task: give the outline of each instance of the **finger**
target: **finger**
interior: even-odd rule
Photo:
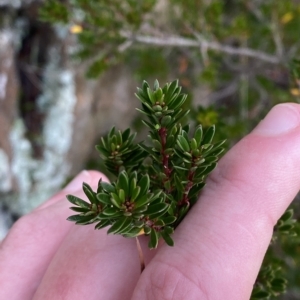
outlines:
[[[51,262],[33,299],[35,300],[70,299],[94,299],[117,300],[122,299],[126,300],[131,298],[134,289],[140,275],[140,263],[136,243],[134,239],[127,239],[121,236],[107,235],[107,229],[95,230],[93,225],[85,226],[78,226],[74,225],[62,243],[59,249]],[[141,242],[144,253],[147,265],[156,251],[150,251],[145,249],[146,243],[142,237]]]
[[[96,231],[91,224],[90,226],[74,226],[64,241],[51,263],[33,299],[35,300],[70,299],[125,299],[129,299],[140,274],[140,269],[137,249],[133,239],[126,239],[120,236],[107,235],[106,229]]]
[[[7,236],[0,246],[0,280],[1,284],[0,295],[0,299],[21,300],[31,299],[45,272],[54,254],[57,250],[60,244],[72,226],[72,222],[67,222],[66,218],[70,215],[69,204],[65,197],[68,193],[72,192],[82,198],[84,194],[80,191],[83,180],[84,181],[95,187],[101,175],[100,173],[94,171],[89,173],[85,171],[75,178],[67,187],[52,198],[38,209],[18,220],[12,228]]]
[[[244,138],[222,158],[217,168],[210,177],[200,199],[177,229],[174,235],[175,244],[174,248],[163,246],[142,275],[134,293],[133,299],[190,299],[229,299],[234,300],[249,299],[258,272],[272,235],[273,227],[298,192],[300,185],[300,132],[299,128],[300,118],[300,106],[296,104],[283,104],[275,107],[250,135]]]

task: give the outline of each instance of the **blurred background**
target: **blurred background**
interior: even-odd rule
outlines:
[[[162,85],[177,78],[189,96],[187,105],[191,110],[189,123],[201,123],[204,127],[217,124],[217,139],[227,139],[229,148],[251,130],[273,105],[284,102],[299,102],[300,46],[300,1],[296,0],[131,0],[65,0],[57,1],[11,0],[0,0],[0,240],[5,236],[8,229],[17,218],[31,210],[56,192],[85,167],[103,170],[94,147],[97,142],[113,125],[121,129],[132,128],[138,132],[139,140],[146,136],[139,116],[135,109],[139,104],[134,95],[137,86],[141,86],[143,79],[152,84],[156,78]],[[289,280],[288,294],[279,299],[300,299],[299,238],[289,239],[282,237],[279,244],[273,250],[272,255],[284,261],[286,276]],[[299,200],[293,204],[296,220],[300,215]],[[295,230],[300,232],[298,223]]]

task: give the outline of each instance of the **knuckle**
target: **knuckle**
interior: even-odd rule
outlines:
[[[167,262],[160,261],[155,263],[155,265],[152,269],[148,277],[148,284],[146,290],[146,299],[149,300],[159,299],[162,300],[176,300],[189,299],[189,300],[204,299],[202,300],[208,299],[207,294],[204,288],[197,282],[193,280],[184,272],[177,266],[168,264]]]

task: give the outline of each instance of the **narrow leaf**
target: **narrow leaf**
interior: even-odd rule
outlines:
[[[161,232],[161,234],[167,245],[172,246],[174,246],[174,242],[172,238],[167,233],[163,232]]]
[[[109,194],[103,193],[98,193],[96,196],[98,201],[106,205],[111,205],[112,203],[110,199],[111,198]]]
[[[150,202],[150,198],[149,200],[147,195],[143,195],[145,196],[140,197],[136,203],[135,201],[135,206],[133,207],[138,208],[142,206],[145,205]]]
[[[113,208],[108,208],[104,209],[103,214],[107,216],[112,216],[116,215],[119,211],[112,207]]]
[[[138,185],[138,187],[139,185],[141,189],[140,191],[140,195],[143,195],[147,193],[149,189],[150,183],[150,179],[148,174],[145,175],[139,180]]]
[[[101,182],[101,185],[104,190],[109,193],[115,192],[115,187],[112,185],[106,182]]]
[[[148,245],[150,249],[152,248],[156,249],[154,248],[157,248],[158,242],[158,236],[157,232],[153,229],[151,229],[150,238],[149,244]]]
[[[182,135],[178,135],[177,140],[178,138],[177,142],[178,146],[184,151],[189,152],[190,150],[190,148],[188,142]]]
[[[118,188],[123,190],[126,196],[127,195],[129,194],[129,182],[127,174],[125,171],[122,171],[119,175],[118,179],[118,183],[117,184]]]
[[[97,204],[96,194],[94,193],[92,189],[87,183],[83,183],[83,190],[85,194],[88,198],[92,204]]]
[[[204,134],[202,142],[203,145],[208,144],[210,144],[214,136],[215,132],[215,127],[214,125],[210,127],[209,127],[205,134]]]
[[[201,144],[203,134],[203,130],[201,125],[198,125],[195,131],[194,137],[197,143],[197,147],[199,147]]]
[[[79,198],[75,196],[71,195],[68,195],[66,196],[69,201],[70,202],[75,205],[80,206],[80,207],[89,209],[90,208],[90,204]]]
[[[165,211],[165,209],[166,211],[169,205],[165,203],[160,203],[156,204],[150,205],[146,213],[146,215],[152,216],[151,215],[153,214]]]
[[[133,190],[131,196],[131,201],[133,201],[139,196],[141,188],[139,187],[141,186],[136,186]]]
[[[118,231],[122,229],[122,228],[125,223],[129,218],[125,217],[124,217],[122,218],[121,218],[112,225],[107,232],[107,234],[111,234],[110,233],[114,234],[118,232]]]

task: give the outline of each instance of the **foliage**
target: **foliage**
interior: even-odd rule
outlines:
[[[286,291],[288,282],[283,273],[282,268],[284,264],[283,260],[277,257],[274,252],[274,248],[269,247],[267,255],[265,257],[264,261],[257,278],[252,292],[251,299],[272,299],[277,296],[278,296]],[[296,235],[295,225],[296,221],[293,217],[293,210],[289,209],[284,213],[275,226],[273,235],[271,245],[276,245],[276,240],[283,238],[287,238],[293,240]]]
[[[160,10],[156,9],[155,1],[100,1],[104,8],[114,12],[115,20],[109,20],[106,24],[95,26],[95,17],[94,10],[82,4],[96,2],[75,0],[57,1],[47,1],[42,15],[44,19],[54,23],[61,22],[70,27],[70,31],[78,35],[78,46],[77,57],[91,61],[90,76],[97,76],[106,67],[118,62],[123,61],[133,69],[137,78],[159,77],[165,80],[170,74],[179,79],[184,88],[191,90],[195,87],[209,90],[206,96],[201,95],[201,100],[206,106],[191,107],[190,123],[201,123],[205,131],[214,123],[218,128],[216,135],[217,140],[228,139],[231,145],[244,135],[249,132],[275,103],[294,101],[299,102],[300,92],[299,88],[300,68],[299,58],[300,52],[299,36],[300,8],[298,1],[292,0],[281,1],[271,0],[266,1],[256,0],[225,0],[195,1],[165,0],[165,6]],[[299,299],[299,267],[300,263],[299,250],[299,222],[293,224],[296,230],[291,230],[290,223],[284,225],[279,221],[252,294],[252,299],[272,299],[276,297],[283,299],[292,299],[290,294],[281,298],[277,295],[286,288],[298,295],[295,299]],[[116,7],[121,7],[119,3],[135,3],[130,9],[137,19],[121,18]],[[300,218],[299,200],[293,205],[296,221]],[[291,232],[291,236],[281,233],[278,227],[287,225]],[[146,9],[140,9],[137,3],[148,3]],[[293,232],[298,233],[298,237],[293,237]],[[55,9],[59,2],[62,6]]]
[[[118,61],[120,54],[120,46],[126,40],[122,35],[122,31],[131,30],[136,30],[141,24],[143,20],[143,16],[153,8],[156,0],[146,0],[142,1],[134,0],[123,1],[113,0],[78,0],[62,1],[50,0],[45,3],[40,12],[41,19],[49,22],[70,25],[70,31],[78,36],[79,48],[75,55],[77,58],[84,59],[94,58],[87,72],[87,76],[91,78],[98,77],[101,72]]]
[[[100,181],[96,192],[84,182],[83,189],[90,203],[71,195],[66,196],[74,206],[70,208],[79,213],[67,219],[81,225],[96,223],[95,230],[111,225],[107,233],[119,234],[125,237],[135,237],[143,233],[150,237],[149,248],[157,248],[158,240],[162,237],[168,245],[173,246],[171,235],[176,227],[185,216],[191,207],[198,199],[200,190],[204,187],[206,177],[215,167],[219,156],[224,150],[222,146],[225,141],[213,143],[215,127],[211,126],[204,133],[201,125],[198,125],[192,134],[188,125],[182,126],[180,122],[190,111],[181,109],[188,95],[182,93],[177,81],[170,82],[161,89],[157,80],[152,90],[144,80],[142,89],[138,88],[137,96],[142,104],[142,109],[137,109],[148,118],[142,122],[150,129],[149,133],[150,145],[146,145],[142,142],[134,144],[135,135],[128,129],[123,132],[112,129],[107,136],[101,139],[101,144],[96,147],[104,161],[108,171],[116,176],[116,181],[111,184]]]

